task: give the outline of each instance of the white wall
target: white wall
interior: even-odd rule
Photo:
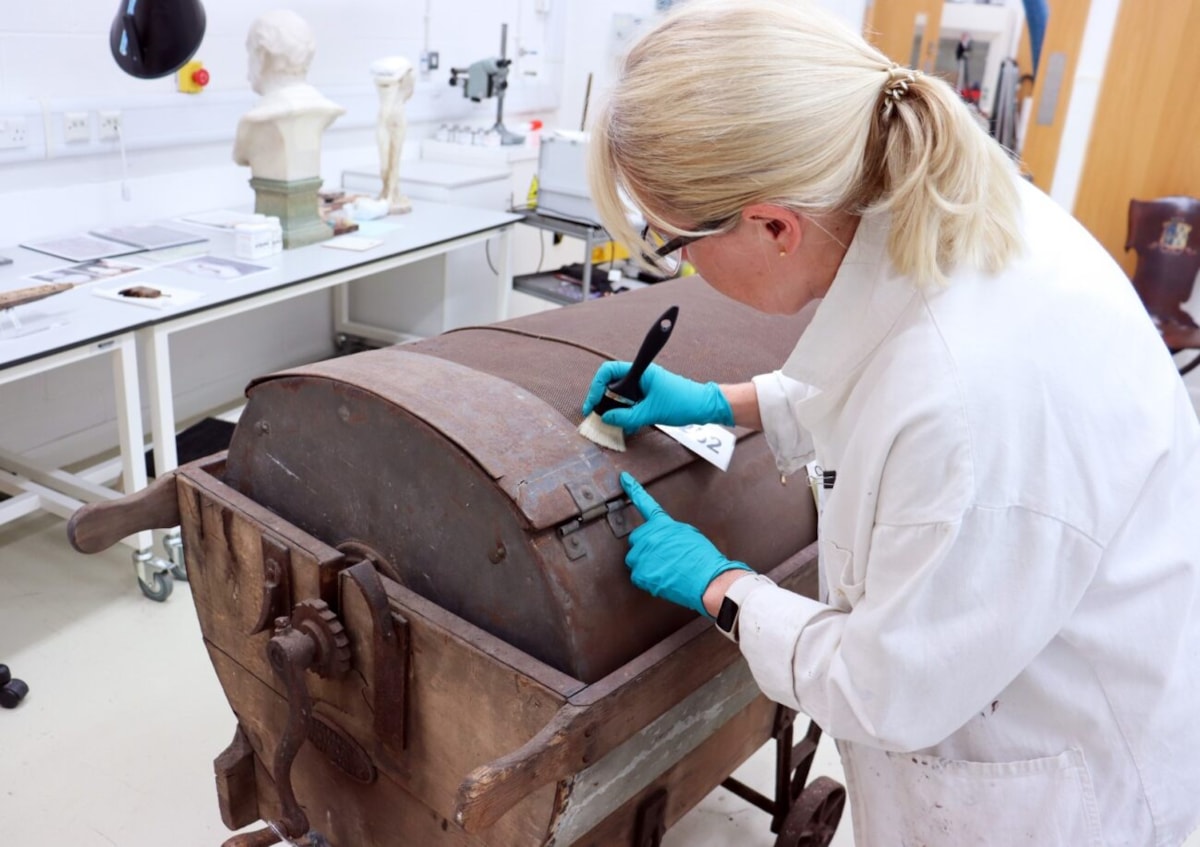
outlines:
[[[605,89],[613,82],[618,66],[618,60],[640,29],[652,24],[658,14],[656,0],[602,0],[598,2],[578,2],[572,0],[567,21],[568,52],[564,67],[563,90],[559,119],[565,127],[578,129],[582,118],[588,75],[592,75],[592,101],[604,96]],[[816,0],[820,5],[840,15],[857,30],[861,30],[868,0]],[[614,18],[632,19],[633,27],[614,25]],[[624,42],[617,37],[618,30],[626,36]]]

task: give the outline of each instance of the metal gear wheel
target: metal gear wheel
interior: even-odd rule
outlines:
[[[324,678],[337,678],[349,671],[351,663],[351,655],[349,639],[342,624],[324,601],[317,599],[310,599],[299,602],[292,610],[291,621],[293,628],[309,636],[317,647],[311,670]]]

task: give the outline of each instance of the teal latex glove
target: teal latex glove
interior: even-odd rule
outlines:
[[[602,416],[604,423],[623,428],[626,434],[631,434],[641,427],[662,424],[681,426],[693,424],[718,423],[730,426],[734,425],[733,411],[717,383],[699,383],[673,373],[652,363],[643,374],[640,383],[645,398],[630,407],[611,410]],[[630,362],[607,362],[597,370],[582,408],[585,418],[600,400],[607,386],[627,373],[631,367]]]
[[[621,473],[620,480],[622,487],[646,521],[630,534],[630,549],[625,559],[635,585],[650,593],[708,616],[703,604],[703,595],[710,582],[721,573],[731,569],[751,570],[746,564],[727,559],[705,536],[692,526],[672,519],[631,474]]]

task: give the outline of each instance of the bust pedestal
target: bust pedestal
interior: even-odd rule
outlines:
[[[255,212],[278,217],[281,223],[284,248],[289,249],[323,241],[333,236],[333,230],[320,218],[318,193],[323,181],[318,177],[308,179],[289,181],[253,177],[249,181],[256,194]]]

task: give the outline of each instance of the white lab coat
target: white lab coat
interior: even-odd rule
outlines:
[[[741,648],[763,692],[809,715],[840,743],[858,844],[867,847],[951,847],[1021,845],[1177,847],[1200,819],[1200,426],[1178,374],[1123,272],[1084,229],[1035,188],[1021,184],[1025,254],[998,276],[960,271],[946,288],[921,293],[886,260],[886,217],[863,220],[830,292],[782,371],[755,378],[765,432],[783,472],[799,471],[811,457],[837,478],[825,497],[819,527],[824,603],[768,585],[754,590],[741,604]]]

